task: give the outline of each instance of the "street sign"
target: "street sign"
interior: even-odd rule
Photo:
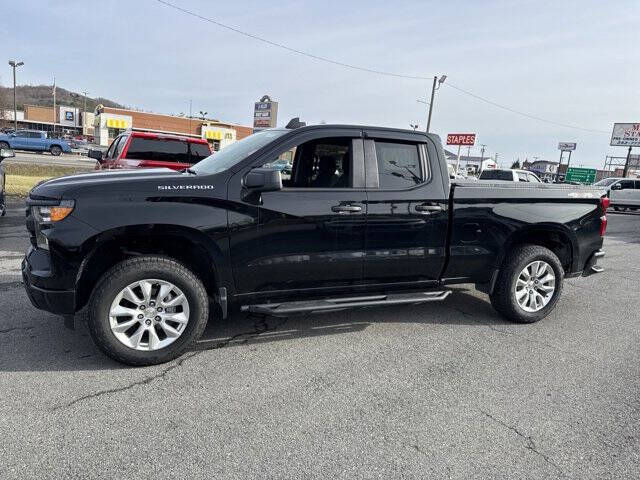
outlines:
[[[558,149],[562,151],[562,152],[566,152],[575,150],[577,145],[576,143],[564,142],[560,142],[558,145]]]
[[[473,146],[475,144],[476,134],[474,133],[467,133],[463,134],[447,134],[447,145],[469,146]]]
[[[578,182],[586,184],[590,184],[594,183],[597,173],[596,169],[585,168],[569,167],[567,170],[565,177],[565,181],[570,181]]]
[[[610,144],[612,146],[640,147],[640,123],[614,123]]]

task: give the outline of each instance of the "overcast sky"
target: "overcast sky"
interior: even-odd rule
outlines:
[[[626,155],[625,148],[608,146],[612,122],[640,122],[640,1],[621,1],[387,1],[242,1],[170,0],[177,5],[223,23],[306,52],[363,67],[425,77],[447,74],[447,83],[437,92],[431,130],[439,134],[475,132],[489,155],[498,152],[500,164],[535,157],[558,160],[557,141],[577,141],[572,163],[601,167],[606,154]],[[358,123],[408,128],[411,123],[426,127],[426,106],[415,100],[428,97],[431,81],[387,77],[328,64],[276,48],[184,14],[152,0],[35,1],[3,2],[0,38],[4,55],[26,62],[19,70],[18,84],[50,84],[54,75],[59,86],[75,91],[88,90],[91,96],[102,96],[130,106],[161,113],[188,112],[191,98],[194,113],[204,109],[211,118],[248,125],[252,120],[253,102],[266,93],[279,102],[279,124],[297,115],[309,123]],[[530,115],[601,132],[588,132],[539,122],[492,106],[453,90],[448,83]],[[7,64],[0,72],[1,84],[10,85],[10,69]]]

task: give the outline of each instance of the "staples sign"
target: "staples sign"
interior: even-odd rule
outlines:
[[[447,134],[447,145],[469,146],[473,146],[475,143],[476,133],[470,133],[472,134],[466,133],[468,134]]]

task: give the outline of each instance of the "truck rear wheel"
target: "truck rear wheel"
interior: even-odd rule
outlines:
[[[563,268],[557,256],[550,250],[544,247],[536,245],[524,245],[515,248],[504,262],[500,270],[494,290],[490,297],[491,303],[495,309],[509,320],[520,323],[534,323],[547,316],[554,308],[562,292],[564,273]]]
[[[201,280],[182,264],[171,259],[163,257],[144,256],[123,261],[106,272],[95,287],[90,301],[89,330],[97,346],[108,356],[120,362],[134,366],[152,365],[167,362],[179,356],[196,340],[200,337],[207,323],[209,312],[208,297]]]
[[[57,145],[54,145],[50,147],[50,153],[54,156],[59,156],[62,152],[62,151],[61,147]]]

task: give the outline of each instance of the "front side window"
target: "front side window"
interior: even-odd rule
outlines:
[[[534,183],[540,183],[540,181],[535,175],[529,174],[528,175],[528,181]]]
[[[118,137],[112,142],[108,149],[106,153],[105,158],[113,158],[114,156],[114,152],[120,139],[120,137]]]
[[[619,184],[621,189],[634,189],[635,185],[633,180],[621,180]]]
[[[121,137],[115,150],[114,157],[117,158],[119,157],[123,150],[123,149],[127,142],[128,136],[125,136]]]
[[[423,182],[424,179],[422,171],[418,145],[410,143],[404,143],[376,141],[375,146],[377,161],[379,180],[379,187],[382,189],[403,189],[411,187]]]
[[[168,162],[189,163],[188,142],[172,139],[133,137],[127,152],[127,159],[142,160],[162,162]]]
[[[283,186],[290,188],[349,188],[353,185],[352,176],[352,137],[335,137],[309,141],[287,150],[265,164],[264,167],[275,168],[279,169],[283,176]],[[293,157],[292,162],[288,159]]]
[[[517,171],[518,181],[521,182],[530,182],[526,173],[518,172]]]

